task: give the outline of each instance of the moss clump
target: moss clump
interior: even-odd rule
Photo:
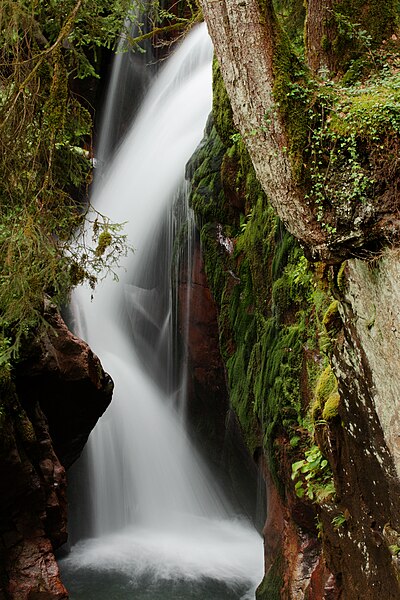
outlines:
[[[35,431],[32,423],[23,409],[21,409],[16,420],[16,425],[18,433],[25,444],[29,445],[35,443],[37,440]]]
[[[213,115],[215,126],[222,141],[227,148],[232,144],[231,138],[237,131],[233,124],[233,115],[230,102],[222,77],[220,68],[217,59],[214,57],[213,66]]]
[[[323,317],[323,321],[322,322],[329,336],[332,337],[337,334],[341,327],[342,323],[339,310],[339,302],[335,299],[329,306]]]
[[[352,135],[356,132],[358,136],[367,137],[376,140],[382,136],[386,136],[390,133],[395,134],[400,132],[400,113],[399,109],[400,99],[400,76],[396,69],[393,73],[384,72],[378,77],[374,75],[362,87],[356,86],[346,89],[340,89],[335,105],[335,110],[332,112],[329,127],[331,131],[342,136]]]
[[[265,576],[262,582],[256,590],[256,600],[281,600],[281,590],[284,584],[283,575],[283,565],[284,563],[282,554],[278,554],[274,562]]]
[[[338,390],[338,383],[330,365],[322,372],[316,386],[314,403],[312,407],[312,417],[315,422],[321,419],[328,421],[334,418],[338,415],[338,410],[340,402],[340,396]]]
[[[98,241],[97,248],[96,246],[95,254],[99,257],[103,255],[107,248],[111,245],[112,241],[112,236],[110,232],[108,231],[103,231],[100,235]]]
[[[338,416],[338,410],[340,402],[340,396],[338,392],[331,393],[326,402],[323,409],[322,416],[323,420],[328,421],[333,419]]]
[[[343,294],[345,293],[347,285],[347,278],[346,273],[347,261],[344,261],[340,266],[339,270],[336,277],[336,281],[337,287],[340,293]]]

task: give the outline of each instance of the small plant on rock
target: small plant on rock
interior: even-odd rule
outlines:
[[[314,444],[309,450],[306,450],[304,459],[293,463],[292,468],[292,480],[296,480],[295,489],[296,495],[300,498],[306,497],[311,500],[320,503],[328,500],[332,498],[335,492],[331,469],[327,459],[323,455],[318,446]]]

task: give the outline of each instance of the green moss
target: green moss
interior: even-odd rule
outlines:
[[[336,378],[330,366],[328,365],[322,373],[319,379],[316,387],[315,394],[316,399],[320,404],[324,404],[327,400],[330,394],[336,391],[337,387],[337,383]]]
[[[304,28],[306,12],[304,0],[290,0],[290,3],[286,0],[273,0],[273,4],[275,9],[275,13],[283,29],[287,32],[288,36],[292,41],[299,52],[303,51],[304,47]]]
[[[342,327],[342,322],[339,310],[339,302],[335,300],[330,303],[323,316],[322,323],[322,329],[320,333],[320,345],[326,355],[331,356],[333,351],[334,345],[338,335]]]
[[[284,583],[283,574],[284,562],[281,552],[277,557],[260,585],[256,591],[256,600],[281,600],[281,591]]]
[[[321,47],[324,51],[325,52],[329,52],[331,49],[331,43],[327,36],[325,35],[323,35],[321,39]]]
[[[102,256],[108,247],[111,245],[112,241],[112,236],[110,232],[108,231],[103,231],[100,235],[99,237],[97,246],[95,252],[96,256]]]
[[[228,210],[225,204],[225,197],[222,189],[221,180],[221,165],[225,149],[213,124],[210,122],[208,126],[208,134],[205,144],[200,146],[187,165],[187,176],[191,176],[192,188],[190,199],[190,203],[195,211],[200,228],[203,223],[210,222],[226,222],[225,212]]]
[[[228,148],[232,143],[231,138],[237,131],[233,124],[233,114],[229,98],[222,77],[220,68],[217,59],[214,57],[213,66],[213,116],[216,129],[222,141]]]
[[[286,278],[283,277],[274,282],[272,289],[272,303],[273,311],[274,315],[279,322],[283,322],[286,313],[291,305],[290,291],[288,287]]]
[[[337,380],[330,365],[321,374],[316,386],[314,403],[312,407],[312,417],[315,422],[321,418],[327,421],[337,416],[340,399],[338,388]]]
[[[272,262],[272,277],[275,279],[281,276],[288,262],[290,252],[295,244],[294,238],[286,231],[281,224],[276,231],[276,246]]]
[[[309,78],[306,66],[298,59],[293,50],[288,39],[283,32],[278,29],[276,39],[274,59],[274,83],[273,92],[277,109],[287,130],[288,150],[294,176],[299,181],[303,180],[304,151],[308,144],[309,122],[309,112],[311,104],[312,95]]]
[[[344,261],[340,266],[339,270],[336,277],[336,282],[338,290],[343,294],[345,293],[347,285],[347,278],[346,273],[347,261]]]
[[[325,403],[322,414],[322,419],[326,421],[332,420],[334,418],[338,415],[338,410],[340,402],[340,396],[338,392],[332,392]]]
[[[308,393],[306,383],[302,382],[302,373],[308,372],[305,348],[315,348],[318,343],[313,305],[307,301],[314,292],[311,273],[300,249],[290,236],[281,229],[266,202],[259,199],[254,207],[252,217],[245,229],[238,237],[234,256],[230,257],[220,252],[215,241],[214,228],[210,225],[202,230],[203,249],[206,257],[206,271],[215,298],[220,308],[219,321],[222,354],[226,362],[231,401],[237,414],[249,448],[252,453],[263,442],[272,476],[279,490],[284,494],[280,473],[279,459],[276,453],[275,441],[282,431],[295,429],[303,418],[303,405]],[[310,361],[310,372],[315,362]],[[235,280],[229,272],[234,272]]]
[[[217,241],[217,232],[215,224],[210,223],[205,225],[201,230],[200,237],[205,263],[205,271],[207,276],[207,280],[215,300],[219,306],[223,306],[223,295],[227,280],[227,272],[223,252]]]
[[[327,331],[330,336],[335,335],[341,326],[341,319],[339,311],[339,302],[335,299],[329,306],[323,317],[323,324]]]
[[[331,114],[329,127],[331,131],[341,136],[348,136],[356,133],[363,138],[368,137],[375,140],[381,137],[387,136],[389,132],[400,133],[400,75],[396,71],[390,74],[384,73],[379,77],[374,77],[364,83],[362,89],[358,86],[341,90],[335,104],[335,109]]]

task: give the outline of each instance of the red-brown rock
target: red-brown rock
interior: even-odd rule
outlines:
[[[66,466],[70,465],[80,454],[92,428],[111,400],[112,386],[110,378],[104,373],[98,360],[85,343],[72,335],[55,309],[49,308],[45,314],[50,327],[30,344],[13,378],[2,377],[0,384],[2,408],[0,419],[1,434],[0,441],[0,600],[67,600],[68,594],[60,579],[58,568],[53,551],[64,543],[67,537]]]

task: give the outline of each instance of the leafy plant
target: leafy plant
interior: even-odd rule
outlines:
[[[398,544],[394,544],[389,546],[389,550],[393,557],[394,556],[398,556],[400,553],[400,546],[396,545]]]
[[[343,526],[346,522],[346,518],[344,514],[342,513],[340,513],[332,519],[332,524],[335,530],[336,530]]]
[[[89,111],[74,92],[76,79],[97,76],[99,47],[114,47],[130,7],[130,0],[62,0],[58,2],[1,0],[0,7],[0,320],[0,364],[6,364],[17,357],[22,340],[43,321],[43,302],[45,293],[58,306],[65,302],[72,287],[85,279],[92,285],[110,269],[114,273],[120,257],[127,251],[126,241],[120,225],[110,223],[106,217],[90,212],[92,223],[89,228],[86,209],[87,189],[91,180],[90,139],[92,120]]]
[[[312,97],[307,112],[310,130],[304,160],[306,165],[305,178],[308,189],[304,199],[315,205],[317,219],[327,233],[334,235],[341,220],[348,219],[361,204],[373,206],[377,195],[394,177],[396,170],[396,140],[400,131],[400,84],[398,51],[385,54],[371,47],[370,51],[375,58],[374,69],[366,73],[361,81],[359,76],[353,85],[348,85],[348,78],[336,82],[322,77],[308,82],[308,89]]]
[[[306,450],[304,459],[293,463],[292,468],[292,480],[296,480],[295,489],[296,495],[300,498],[306,497],[312,501],[321,502],[331,498],[335,492],[331,469],[328,462],[317,445],[313,445],[310,449]]]
[[[247,227],[253,216],[253,212],[251,209],[248,214],[245,216],[241,214],[240,217],[240,230],[242,233],[245,232]]]

